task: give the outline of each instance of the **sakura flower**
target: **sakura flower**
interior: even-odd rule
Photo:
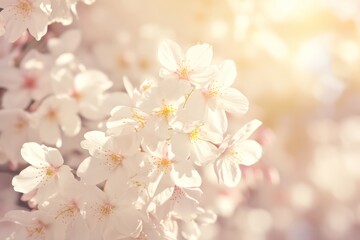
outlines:
[[[8,238],[11,239],[19,240],[30,239],[45,239],[64,240],[60,234],[61,232],[58,226],[54,223],[52,217],[48,216],[46,212],[39,210],[30,212],[21,210],[14,210],[8,212],[5,216],[5,220],[8,221],[13,222],[18,225],[18,229],[13,234],[13,238]]]
[[[177,117],[177,112],[182,108],[185,101],[185,95],[192,90],[188,85],[177,81],[170,80],[168,81],[163,81],[159,82],[158,86],[153,88],[147,97],[147,101],[142,102],[139,107],[143,111],[153,116],[157,119],[156,121],[155,128],[160,140],[165,139],[169,137],[169,128],[171,125],[171,123],[175,121]]]
[[[186,109],[179,113],[179,118],[189,121],[190,120],[197,121],[204,121],[206,122],[219,132],[226,132],[228,125],[228,120],[226,114],[226,112],[233,114],[244,114],[248,109],[249,103],[247,99],[239,90],[229,87],[234,83],[237,73],[235,63],[229,60],[225,60],[219,67],[219,70],[203,88],[192,91],[187,100]]]
[[[190,221],[195,219],[197,215],[197,208],[199,204],[199,199],[202,193],[202,191],[198,188],[183,188],[176,185],[168,190],[173,192],[167,200],[161,199],[153,199],[158,202],[162,204],[156,208],[156,213],[158,217],[165,218],[171,216],[177,219],[180,219],[184,221]],[[159,195],[158,198],[163,196]]]
[[[217,75],[202,89],[203,93],[207,101],[207,105],[213,110],[219,108],[231,113],[246,113],[248,109],[249,104],[247,99],[239,90],[230,87],[234,82],[237,74],[236,70],[236,66],[234,62],[230,60],[225,60],[219,67],[219,71]]]
[[[186,239],[197,239],[201,236],[201,231],[200,226],[205,226],[211,224],[212,224],[216,221],[217,217],[217,216],[214,212],[210,210],[206,210],[200,207],[198,207],[195,212],[196,212],[196,218],[190,221],[183,221],[181,225],[180,232],[182,236]]]
[[[33,136],[34,136],[34,131],[31,127],[31,119],[30,114],[22,110],[14,109],[4,109],[0,111],[0,148],[7,156],[10,160],[13,165],[17,166],[22,159],[20,153],[21,146]]]
[[[21,63],[20,68],[9,67],[5,67],[1,69],[2,73],[2,78],[0,84],[0,86],[5,88],[8,90],[4,93],[2,105],[6,108],[26,108],[32,100],[40,100],[50,93],[51,93],[51,89],[49,83],[49,74],[46,68],[47,57],[41,54],[34,50],[29,52],[24,58]]]
[[[120,182],[116,185],[113,184],[107,185],[104,192],[98,189],[92,193],[93,198],[88,201],[86,208],[86,215],[91,230],[90,238],[91,240],[104,239],[104,240],[119,239],[130,237],[137,238],[142,230],[142,221],[138,211],[128,199],[124,190],[122,182]]]
[[[79,109],[79,113],[83,116],[89,119],[98,119],[104,117],[106,114],[101,111],[101,106],[103,98],[103,93],[107,90],[112,86],[112,82],[108,79],[106,75],[99,71],[95,70],[88,70],[78,74],[73,78],[71,74],[67,75],[64,75],[60,73],[55,74],[55,79],[53,83],[53,86],[56,94],[61,95],[66,95],[70,97],[75,100],[77,104]]]
[[[47,187],[45,188],[49,189],[54,188],[58,183],[60,178],[65,176],[70,172],[70,168],[64,165],[63,166],[64,161],[60,153],[57,149],[49,147],[32,142],[24,144],[21,150],[21,154],[25,161],[32,165],[26,168],[18,175],[14,177],[12,182],[15,191],[23,193],[28,193],[34,190]]]
[[[246,139],[261,125],[261,122],[257,120],[253,120],[244,126],[239,130],[230,138],[226,138],[220,146],[219,151],[218,157],[215,161],[214,165],[214,169],[220,183],[223,183],[227,186],[232,187],[236,186],[239,182],[241,178],[240,164],[248,166],[253,164],[258,161],[262,153],[262,149],[260,145],[255,141]]]
[[[154,131],[159,133],[161,131],[167,133],[166,129],[158,123],[158,117],[150,115],[144,112],[137,108],[133,108],[125,106],[116,106],[111,112],[111,116],[108,120],[106,124],[109,134],[116,136],[132,134],[137,138],[143,148],[150,149],[156,149],[158,141],[162,140],[164,138],[163,135],[158,134],[154,134]]]
[[[213,144],[219,144],[222,140],[222,135],[215,131],[205,124],[194,124],[191,126],[185,126],[181,129],[174,128],[174,132],[170,140],[173,152],[175,156],[181,159],[187,159],[189,156],[191,161],[199,165],[202,165],[214,159],[214,157],[217,147]]]
[[[39,0],[16,0],[12,1],[2,0],[0,2],[0,8],[4,8],[0,13],[0,15],[5,19],[5,37],[11,42],[15,41],[28,29],[30,33],[36,40],[40,40],[44,36],[47,31],[49,8],[48,10],[49,4],[47,1]]]
[[[160,142],[156,151],[150,152],[151,156],[150,161],[153,166],[153,169],[149,177],[151,179],[157,179],[158,185],[156,190],[156,194],[165,191],[167,191],[171,196],[172,192],[167,189],[172,188],[176,185],[180,187],[185,187],[189,188],[194,187],[199,187],[201,184],[201,178],[198,172],[194,167],[192,162],[186,159],[177,158],[172,152],[170,144],[166,142]]]
[[[79,133],[81,126],[81,122],[80,118],[77,113],[78,109],[77,106],[76,101],[70,98],[66,97],[60,97],[52,96],[45,99],[36,111],[33,116],[37,126],[41,126],[39,129],[39,135],[41,140],[48,144],[52,144],[57,146],[61,146],[62,142],[60,129],[68,136],[74,136]]]
[[[196,86],[200,86],[206,84],[215,73],[214,69],[210,66],[213,54],[212,47],[207,44],[199,44],[192,47],[187,50],[185,55],[179,45],[175,42],[170,40],[166,40],[160,43],[158,54],[158,58],[163,68],[161,68],[160,73],[160,77],[167,79],[176,79],[189,81],[192,85]]]
[[[85,206],[87,201],[91,199],[93,191],[93,187],[85,186],[81,183],[73,178],[68,178],[59,186],[56,195],[51,197],[45,204],[39,205],[39,209],[46,211],[53,219],[55,223],[61,227],[62,231],[57,234],[64,234],[65,239],[71,240],[82,239],[89,239],[89,229],[87,225],[86,218]]]
[[[139,132],[146,126],[147,120],[151,117],[147,113],[143,112],[139,109],[125,106],[116,106],[111,112],[111,116],[107,122],[107,127],[110,133],[117,135],[125,134],[125,135],[133,133]]]
[[[138,152],[139,145],[136,140],[133,139],[127,135],[116,137],[107,137],[104,133],[97,131],[93,131],[85,134],[85,139],[81,144],[83,148],[89,150],[91,157],[84,160],[78,167],[77,175],[85,182],[89,184],[97,184],[115,175],[127,176],[127,168],[140,167],[144,157],[144,153]]]

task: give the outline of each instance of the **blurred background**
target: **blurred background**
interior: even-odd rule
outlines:
[[[260,162],[250,168],[244,169],[241,190],[221,189],[222,196],[215,199],[219,214],[218,224],[203,228],[203,239],[280,240],[351,240],[360,239],[360,26],[360,0],[151,0],[147,1],[99,0],[90,6],[79,6],[79,18],[72,27],[81,28],[83,45],[78,54],[88,65],[104,70],[116,84],[118,89],[122,89],[122,79],[125,74],[135,85],[147,78],[156,77],[158,73],[157,48],[160,41],[168,37],[176,41],[185,49],[197,43],[208,43],[213,45],[215,63],[225,59],[234,59],[238,68],[238,77],[235,84],[250,100],[250,111],[240,119],[233,120],[242,122],[258,117],[264,124],[254,137],[264,145],[264,154]],[[3,176],[4,183],[12,178]]]

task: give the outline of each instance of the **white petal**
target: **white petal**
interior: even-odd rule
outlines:
[[[189,63],[190,67],[191,68],[195,69],[209,66],[211,63],[213,55],[213,51],[211,46],[208,44],[200,44],[190,47],[186,53],[186,58]]]
[[[17,14],[16,6],[12,6],[2,10],[0,14],[4,17],[6,23],[5,28],[5,36],[8,40],[10,42],[14,42],[19,38],[22,36],[22,35],[26,30],[29,19],[25,18],[25,19],[15,17],[18,13]]]
[[[78,74],[75,78],[75,88],[78,90],[86,92],[87,91],[94,92],[99,93],[97,92],[102,92],[112,87],[112,83],[109,79],[104,73],[97,70],[88,70],[86,71]]]
[[[182,160],[186,160],[188,157],[190,153],[190,146],[191,148],[190,141],[188,135],[189,134],[178,133],[174,133],[174,134],[171,138],[170,143],[171,141],[171,149],[177,159]]]
[[[84,134],[85,141],[84,139],[81,143],[81,147],[89,151],[90,155],[93,155],[95,151],[102,148],[102,147],[108,139],[110,137],[106,137],[104,132],[98,131],[91,131]]]
[[[262,152],[262,148],[258,142],[251,140],[246,140],[235,146],[235,150],[237,151],[237,158],[239,158],[240,163],[244,165],[248,166],[252,165],[258,161],[261,156]]]
[[[117,230],[121,233],[122,236],[130,237],[137,237],[139,234],[142,228],[142,224],[140,220],[139,219],[138,211],[131,205],[127,206],[121,206],[121,208],[115,218],[117,220],[116,223]]]
[[[238,90],[234,88],[223,89],[218,98],[220,108],[226,109],[224,110],[231,113],[245,113],[248,111],[249,105],[248,99]]]
[[[46,162],[45,157],[45,153],[43,147],[38,144],[34,142],[24,143],[21,150],[21,154],[25,161],[32,165],[36,167],[48,166],[49,164]]]
[[[199,140],[194,143],[193,144],[193,148],[190,160],[194,162],[199,165],[203,165],[209,162],[214,159],[216,155],[215,150],[216,152],[216,147],[212,144],[208,142],[200,140]]]
[[[35,9],[37,8],[33,9],[32,14],[28,27],[30,34],[38,41],[46,34],[47,30],[48,20],[48,16],[43,12],[39,9]]]
[[[234,187],[240,182],[241,176],[241,172],[238,164],[234,162],[230,159],[224,158],[217,160],[214,165],[214,169],[220,183],[222,183],[229,187]]]
[[[66,136],[73,136],[77,135],[80,131],[81,127],[81,120],[79,116],[78,115],[70,114],[66,114],[68,115],[61,114],[59,117],[59,122],[62,130]]]
[[[121,135],[117,137],[112,138],[113,151],[118,152],[119,152],[125,156],[131,156],[139,152],[139,148],[140,144],[135,134],[130,134],[128,135]]]
[[[171,175],[176,185],[187,188],[190,187],[199,187],[201,184],[201,178],[198,172],[193,167],[191,162],[187,160],[180,160],[178,163],[174,164],[174,170],[172,171],[172,175]]]
[[[206,68],[202,68],[192,72],[191,73],[189,77],[190,82],[197,87],[204,87],[207,83],[208,85],[209,81],[213,79],[216,75],[216,69],[212,68],[213,67],[210,67]]]
[[[109,170],[101,160],[95,158],[89,157],[84,160],[79,166],[77,170],[77,176],[79,176],[85,183],[94,185],[98,184],[102,182],[108,178],[110,172]]]
[[[262,122],[256,119],[254,119],[246,124],[234,134],[229,143],[229,145],[233,145],[234,143],[246,140],[262,123]]]
[[[39,126],[39,135],[42,141],[48,144],[55,145],[58,147],[60,147],[62,143],[61,135],[60,134],[60,130],[58,125],[56,121],[46,119],[42,119],[40,122]]]
[[[61,167],[59,166],[63,165],[64,161],[61,154],[58,149],[53,148],[49,147],[47,147],[46,160],[54,167]]]
[[[225,87],[228,87],[232,85],[236,78],[237,74],[236,66],[234,61],[230,60],[225,60],[221,65],[219,74],[220,74],[222,82],[223,82]]]
[[[215,109],[212,109],[208,108],[206,112],[206,118],[210,128],[215,130],[215,131],[220,133],[223,134],[227,131],[228,123],[227,117],[225,111],[219,108]]]
[[[37,188],[42,181],[43,179],[42,175],[43,173],[42,169],[38,169],[32,166],[30,166],[21,171],[19,175],[15,176],[12,181],[12,185],[14,186],[14,190],[18,192],[24,193],[28,193]]]
[[[176,71],[178,68],[178,63],[179,65],[183,59],[184,61],[184,56],[182,50],[179,45],[175,42],[171,40],[166,40],[162,42],[161,41],[158,51],[158,58],[161,64],[167,69],[171,71]]]
[[[4,108],[12,109],[14,108],[18,108],[25,109],[29,104],[31,100],[30,93],[31,92],[27,91],[19,89],[20,90],[9,90],[4,93],[2,100],[2,104]]]

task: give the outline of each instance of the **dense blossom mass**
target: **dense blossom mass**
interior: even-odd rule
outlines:
[[[216,222],[216,211],[207,205],[207,190],[203,187],[209,183],[209,176],[216,178],[219,186],[237,187],[241,179],[241,165],[249,166],[258,161],[262,153],[261,145],[248,137],[262,124],[257,120],[250,121],[237,131],[228,130],[228,114],[245,114],[250,106],[247,98],[238,90],[231,87],[237,76],[235,63],[230,59],[216,64],[212,64],[213,50],[209,44],[198,44],[189,48],[185,53],[177,43],[171,40],[161,41],[158,51],[158,59],[161,65],[158,77],[146,80],[138,86],[123,78],[124,93],[113,88],[113,81],[102,71],[86,66],[74,53],[81,40],[79,32],[71,29],[58,38],[49,38],[45,51],[30,50],[19,60],[11,56],[13,49],[8,48],[9,58],[0,65],[2,76],[0,85],[4,90],[0,115],[0,141],[1,159],[15,169],[25,161],[29,165],[13,178],[12,183],[15,191],[23,194],[22,200],[28,202],[33,211],[15,210],[7,212],[1,221],[16,224],[8,239],[94,239],[180,239],[199,239],[201,226]],[[1,14],[5,35],[11,42],[17,40],[26,29],[38,40],[45,34],[48,23],[55,21],[67,24],[71,21],[77,1],[65,1],[63,6],[57,1],[41,1],[20,0],[16,1],[0,1]],[[81,135],[81,162],[70,167],[64,160],[69,153],[80,146],[69,146],[70,151],[63,150],[67,140]],[[72,38],[71,44],[65,42]]]

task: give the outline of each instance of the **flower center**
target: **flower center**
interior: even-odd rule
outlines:
[[[200,132],[200,127],[196,127],[192,132],[190,132],[189,136],[192,142],[196,142],[199,138]]]
[[[136,132],[143,128],[144,128],[146,120],[145,116],[142,115],[136,112],[134,112],[132,116],[131,116],[133,120],[135,120],[137,122],[137,126],[135,126],[135,130]]]
[[[32,6],[29,2],[28,0],[20,0],[16,6],[16,7],[21,15],[24,17],[29,16],[31,14],[32,10]]]
[[[111,153],[106,155],[108,157],[108,161],[109,160],[115,165],[120,165],[122,164],[124,157],[119,154],[114,153]]]
[[[14,126],[16,130],[20,131],[27,127],[28,123],[27,120],[23,119],[24,118],[19,118],[14,125]]]
[[[46,173],[45,171],[46,176],[51,177],[55,175],[56,174],[56,170],[52,167],[48,167],[47,169],[46,167]]]
[[[66,206],[58,211],[56,217],[55,215],[55,219],[58,219],[59,217],[63,218],[64,221],[67,222],[68,218],[73,218],[79,210],[76,204],[77,203],[71,203],[71,204]]]
[[[164,158],[158,159],[158,160],[155,164],[160,171],[167,172],[171,169],[172,163],[173,162],[169,159],[165,157]]]
[[[29,226],[26,228],[28,235],[28,239],[42,239],[43,236],[44,238],[45,232],[45,227],[42,223],[38,223],[34,226]]]
[[[81,99],[81,95],[78,91],[77,92],[74,88],[71,92],[70,96],[76,100],[79,101]]]
[[[188,65],[184,59],[181,63],[180,65],[179,63],[179,69],[178,67],[177,73],[180,79],[183,79],[188,80],[189,78],[189,73],[190,71]]]
[[[100,207],[99,212],[100,210],[100,215],[99,220],[100,220],[105,217],[108,216],[113,213],[115,207],[112,205],[108,203],[105,203]]]
[[[47,117],[51,120],[56,120],[57,118],[57,113],[56,109],[50,108],[49,108],[47,112]]]
[[[180,77],[184,79],[188,79],[188,73],[189,73],[187,68],[185,67],[181,67],[183,68],[179,69],[179,73]]]
[[[166,104],[163,99],[162,102],[162,108],[156,113],[159,115],[163,117],[168,120],[168,118],[174,114],[176,110],[174,106],[171,104]]]
[[[25,76],[24,78],[23,87],[29,89],[35,89],[37,86],[37,79],[35,77],[29,76]]]
[[[170,199],[170,200],[175,201],[178,203],[180,202],[180,201],[185,195],[181,188],[175,185],[173,193]]]

